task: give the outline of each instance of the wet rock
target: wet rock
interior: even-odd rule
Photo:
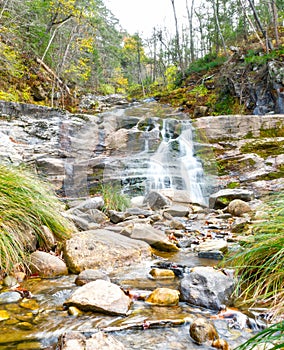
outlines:
[[[38,274],[40,277],[45,278],[50,278],[68,274],[67,266],[66,266],[65,262],[58,257],[54,255],[41,251],[35,251],[37,252],[33,252],[30,256],[30,262],[29,267],[32,273],[34,274]]]
[[[145,196],[144,200],[144,204],[149,206],[152,210],[157,210],[162,209],[166,207],[171,205],[171,201],[165,196],[161,193],[157,191],[150,191],[148,195]]]
[[[71,212],[67,211],[65,215],[63,215],[73,221],[75,225],[79,230],[84,231],[90,230],[97,229],[100,227],[100,224],[93,222],[93,220],[91,216],[87,214],[80,211],[80,210],[76,210]]]
[[[198,257],[200,258],[209,259],[218,260],[222,260],[224,257],[223,253],[220,251],[216,251],[212,250],[214,251],[202,251],[198,252]]]
[[[131,224],[123,228],[120,233],[135,240],[139,240],[147,242],[152,247],[158,250],[163,251],[178,251],[179,249],[177,246],[169,241],[167,235],[161,231],[153,227],[149,224],[144,224],[134,223],[136,224]]]
[[[8,311],[4,310],[0,310],[0,322],[3,321],[8,320],[10,317],[10,313],[9,315]]]
[[[227,208],[227,210],[231,215],[241,217],[239,216],[243,216],[246,213],[248,213],[252,211],[252,210],[249,204],[246,202],[242,200],[238,199],[233,199],[229,204]]]
[[[64,302],[64,306],[74,306],[84,311],[91,311],[98,312],[115,315],[125,315],[128,311],[131,304],[131,299],[127,296],[124,293],[117,285],[107,281],[103,280],[95,280],[97,281],[90,282],[81,287],[74,292],[69,299]]]
[[[213,209],[222,209],[226,207],[229,203],[231,201],[235,199],[240,199],[244,201],[250,201],[254,199],[254,195],[252,191],[247,190],[243,189],[223,189],[214,194],[210,195],[209,202],[209,207]]]
[[[69,315],[77,317],[78,316],[82,314],[82,311],[77,308],[78,307],[70,306],[68,309],[68,313]]]
[[[110,335],[100,331],[97,332],[90,337],[86,337],[83,333],[77,332],[67,332],[61,335],[58,342],[57,346],[59,350],[84,350],[88,349],[97,350],[126,350],[123,344]]]
[[[98,279],[107,280],[105,281],[110,281],[110,280],[107,274],[101,270],[91,269],[87,269],[83,271],[76,277],[75,282],[76,285],[81,286],[87,283],[94,281]]]
[[[199,266],[191,269],[189,273],[185,275],[181,281],[181,285],[180,289],[181,293],[181,299],[191,304],[211,309],[219,310],[224,304],[230,304],[233,291],[235,287],[235,282],[234,278],[230,276],[229,272],[215,269],[212,267],[203,267]]]
[[[174,219],[172,219],[170,223],[170,227],[174,229],[175,230],[185,230],[186,228],[185,224],[182,222],[178,220]]]
[[[201,344],[202,344],[208,341],[212,342],[213,341],[218,338],[219,338],[217,331],[214,325],[208,320],[202,317],[199,317],[190,324],[189,332],[191,337],[196,343]]]
[[[111,231],[102,229],[97,229],[78,233],[72,236],[71,239],[67,240],[64,245],[64,252],[65,260],[71,272],[78,273],[86,269],[102,269],[106,271],[114,269],[114,268],[133,264],[151,256],[150,246],[146,243],[141,241],[132,239]]]
[[[78,332],[67,332],[63,334],[59,337],[58,344],[58,349],[61,350],[84,350],[86,349],[85,345],[86,341],[86,338],[82,333]]]
[[[172,270],[164,269],[154,268],[149,272],[151,276],[155,279],[160,279],[175,278],[175,274]]]
[[[4,285],[2,286],[12,287],[18,285],[18,280],[13,276],[6,276],[3,280],[2,284]]]
[[[226,340],[222,339],[217,339],[213,341],[211,345],[212,345],[212,347],[223,350],[230,350],[229,344],[228,344]]]
[[[164,306],[171,306],[178,305],[179,301],[179,295],[180,295],[179,291],[173,289],[167,288],[157,288],[151,293],[145,301],[148,303],[155,305]]]

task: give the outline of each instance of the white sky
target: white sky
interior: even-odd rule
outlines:
[[[153,31],[153,27],[160,28],[167,27],[171,33],[175,33],[175,27],[174,18],[171,0],[104,0],[105,5],[114,15],[119,21],[122,27],[127,30],[130,34],[134,34],[138,32],[142,37],[146,38],[150,37]],[[184,21],[186,17],[186,4],[185,0],[175,0],[175,4],[178,20],[180,22]]]

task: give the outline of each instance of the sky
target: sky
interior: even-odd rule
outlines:
[[[154,27],[159,28],[168,27],[170,33],[175,33],[175,27],[173,11],[171,0],[104,0],[105,6],[110,10],[119,21],[122,27],[127,30],[130,34],[134,34],[138,32],[141,36],[146,38],[151,36]],[[175,0],[175,5],[178,18],[180,22],[186,18],[186,11],[185,0]]]

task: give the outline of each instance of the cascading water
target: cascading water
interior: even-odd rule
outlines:
[[[127,147],[127,151],[123,154],[120,152],[113,152],[112,156],[105,168],[104,179],[107,182],[120,182],[123,187],[123,192],[131,196],[143,195],[152,190],[165,190],[169,189],[178,190],[183,190],[187,192],[192,202],[203,204],[208,204],[205,198],[206,188],[204,174],[201,162],[194,156],[194,145],[192,127],[191,122],[187,119],[185,115],[169,113],[158,117],[154,116],[156,111],[151,110],[151,105],[147,104],[146,111],[142,109],[141,117],[135,126],[129,128]],[[127,111],[131,115],[136,107],[132,107]],[[135,110],[135,117],[139,113]]]
[[[174,189],[179,190],[185,190],[190,194],[191,202],[201,203],[205,202],[204,196],[205,190],[204,174],[201,162],[194,156],[194,146],[192,132],[192,127],[190,121],[180,121],[177,125],[181,130],[180,135],[174,135],[169,124],[173,123],[173,120],[164,119],[162,130],[161,129],[162,140],[157,150],[149,159],[149,165],[147,171],[147,183],[146,190]]]

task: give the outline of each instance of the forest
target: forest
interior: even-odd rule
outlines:
[[[155,96],[169,100],[175,105],[182,105],[190,111],[195,101],[191,96],[197,94],[201,99],[208,94],[205,103],[212,114],[220,114],[228,112],[251,112],[250,103],[232,90],[229,83],[224,85],[218,73],[227,61],[237,54],[243,65],[263,65],[273,58],[283,65],[283,31],[284,5],[283,0],[237,0],[184,0],[184,15],[187,19],[187,24],[180,24],[175,8],[175,0],[171,0],[173,20],[176,30],[171,34],[167,28],[154,27],[150,38],[143,38],[137,33],[131,36],[121,27],[119,22],[105,5],[103,0],[0,0],[0,64],[1,68],[0,99],[18,102],[28,102],[76,110],[80,96],[88,93],[99,94],[125,93],[133,97]],[[207,92],[219,82],[223,88],[212,95]],[[184,94],[193,89],[191,95],[186,96],[187,102],[184,101]],[[225,106],[218,107],[220,101],[225,100]],[[228,108],[227,104],[238,107]]]

